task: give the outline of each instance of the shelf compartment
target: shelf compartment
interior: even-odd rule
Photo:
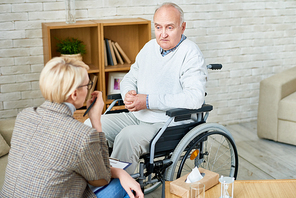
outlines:
[[[81,40],[85,44],[86,48],[86,54],[83,55],[83,61],[89,65],[93,65],[92,67],[99,69],[99,50],[98,32],[99,32],[97,24],[91,21],[80,21],[74,24],[67,24],[63,22],[53,23],[43,23],[42,26],[43,35],[44,55],[44,63],[48,62],[51,58],[60,56],[60,53],[56,51],[56,46],[58,42],[56,38],[60,39],[64,39],[70,37],[72,37]]]
[[[131,64],[125,64],[121,65],[111,66],[106,66],[105,68],[105,72],[109,72],[124,71],[129,71],[130,69]]]

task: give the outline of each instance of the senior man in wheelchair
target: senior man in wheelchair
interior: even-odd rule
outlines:
[[[164,113],[168,110],[174,108],[180,108],[197,109],[201,107],[204,101],[207,70],[203,56],[198,46],[184,35],[186,24],[183,11],[178,5],[171,3],[165,3],[155,10],[154,16],[155,38],[151,40],[142,48],[130,70],[123,79],[120,85],[121,95],[124,100],[125,107],[130,111],[127,113],[111,114],[107,114],[101,117],[102,126],[109,144],[113,149],[111,157],[132,163],[126,170],[130,174],[134,173],[141,155],[148,152],[149,148],[149,144],[154,135],[163,125],[169,117]],[[90,124],[89,119],[84,124]],[[177,124],[174,121],[171,125]]]

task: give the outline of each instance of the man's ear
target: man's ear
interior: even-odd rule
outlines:
[[[182,35],[184,33],[186,26],[186,22],[183,22],[182,25]]]

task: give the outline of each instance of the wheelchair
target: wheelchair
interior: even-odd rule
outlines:
[[[205,104],[199,109],[186,109],[178,108],[167,111],[166,114],[169,118],[163,126],[155,135],[151,141],[149,147],[150,152],[141,156],[138,171],[139,172],[132,175],[139,183],[145,195],[152,192],[162,184],[162,197],[164,197],[165,187],[165,181],[172,181],[191,172],[194,167],[200,167],[217,173],[224,176],[237,177],[238,169],[238,154],[234,139],[229,131],[222,125],[215,123],[206,123],[209,113],[214,107],[209,104]],[[104,114],[117,113],[128,110],[118,110],[110,111],[115,104],[123,105],[120,94],[110,95],[109,98],[114,100]],[[211,64],[206,66],[209,69],[216,70],[222,68],[222,64]],[[176,122],[190,120],[191,122],[181,125],[173,126],[169,126],[173,120]]]

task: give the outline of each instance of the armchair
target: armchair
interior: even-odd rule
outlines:
[[[258,110],[257,129],[257,133],[258,137],[272,140],[285,143],[290,144],[296,145],[296,67],[289,69],[265,79],[260,82],[260,89]]]

